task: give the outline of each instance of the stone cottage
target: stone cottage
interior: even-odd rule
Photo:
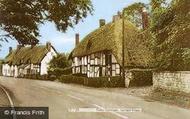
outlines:
[[[18,45],[16,49],[14,51],[10,46],[9,51],[9,53],[6,57],[3,64],[2,68],[2,72],[3,76],[11,76],[16,77],[25,75],[30,74],[35,74],[44,75],[48,73],[48,64],[51,60],[53,57],[57,55],[57,53],[55,49],[51,44],[50,42],[47,42],[46,45],[25,46]]]

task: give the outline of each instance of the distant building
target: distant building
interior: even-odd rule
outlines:
[[[0,77],[2,74],[2,70],[3,60],[0,59]]]
[[[17,46],[17,49],[13,50],[10,46],[9,50],[9,54],[6,57],[3,64],[2,68],[2,72],[3,76],[12,76],[14,77],[23,76],[27,74],[35,74],[44,75],[48,73],[48,64],[51,60],[53,57],[57,55],[57,53],[55,49],[51,44],[52,43],[47,42],[46,45],[42,45],[28,46],[25,47],[20,45]]]
[[[106,25],[105,20],[101,19],[100,22],[100,27],[86,36],[79,44],[79,36],[77,33],[76,38],[76,46],[70,55],[70,59],[72,59],[72,73],[75,74],[82,74],[87,76],[88,77],[92,77],[115,76],[121,76],[122,74],[122,36],[123,38],[122,29],[122,20],[119,15],[115,15],[112,22],[107,24]],[[127,20],[125,20],[125,44],[124,51],[125,49],[125,56],[124,54],[125,60],[124,65],[126,72],[130,72],[132,70],[139,70],[137,71],[144,70],[150,68],[152,60],[152,53],[149,49],[146,43],[147,43],[146,38],[143,37],[143,33],[133,24]]]

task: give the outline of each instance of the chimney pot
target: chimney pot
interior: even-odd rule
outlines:
[[[113,18],[113,22],[118,21],[121,17],[121,15],[114,15]]]
[[[120,11],[118,11],[117,14],[121,19],[122,15]]]
[[[24,45],[19,44],[18,46],[17,44],[17,49],[19,49]]]
[[[105,25],[106,23],[105,19],[100,19],[99,22],[99,26],[101,27]]]
[[[47,50],[50,51],[51,50],[51,46],[52,46],[50,42],[47,42],[46,45]]]
[[[149,23],[148,18],[148,14],[146,8],[142,8],[142,25],[144,30],[148,28]]]
[[[9,47],[9,53],[13,52],[12,51],[12,47]]]
[[[76,47],[79,43],[80,37],[78,33],[76,34],[75,35],[75,45]]]

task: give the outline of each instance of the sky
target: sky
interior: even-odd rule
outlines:
[[[141,2],[148,3],[149,0],[91,0],[94,7],[93,15],[88,15],[88,17],[84,19],[78,24],[73,28],[68,28],[68,29],[65,33],[57,31],[55,26],[53,23],[49,22],[48,22],[43,25],[39,26],[40,30],[40,33],[41,37],[39,38],[40,42],[40,44],[45,44],[47,41],[52,43],[52,44],[58,52],[63,53],[63,52],[68,53],[72,51],[72,50],[75,46],[75,34],[78,33],[80,34],[80,40],[81,40],[87,35],[91,32],[99,27],[99,19],[105,19],[107,23],[112,21],[112,16],[117,14],[117,12],[122,10],[125,7],[135,2]],[[13,47],[15,49],[17,45],[17,42],[13,40],[9,40],[8,44],[7,42],[5,42],[1,43],[2,47],[0,53],[0,58],[2,59],[8,54],[9,48],[9,47]]]

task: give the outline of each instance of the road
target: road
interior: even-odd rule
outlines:
[[[13,100],[15,106],[45,106],[49,107],[49,115],[50,119],[177,119],[181,118],[182,119],[189,119],[190,115],[190,110],[184,109],[179,107],[163,104],[159,102],[153,101],[148,101],[141,98],[135,97],[129,95],[112,92],[101,90],[94,88],[64,84],[57,82],[44,81],[24,79],[20,79],[4,77],[0,77],[0,84],[7,88],[11,93]],[[71,109],[78,109],[81,108],[95,108],[99,110],[114,108],[138,108],[142,109],[141,111],[131,112],[117,112],[113,111],[105,112],[71,112],[70,108]]]

